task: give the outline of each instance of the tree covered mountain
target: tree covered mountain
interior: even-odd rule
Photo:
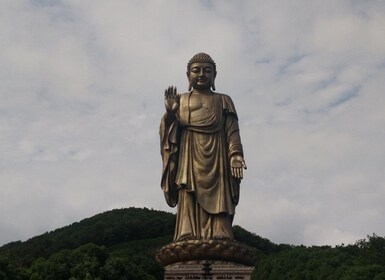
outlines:
[[[154,260],[155,251],[171,241],[174,229],[175,215],[166,212],[139,208],[129,208],[109,211],[42,235],[34,237],[24,242],[13,242],[0,247],[0,279],[58,279],[112,279],[163,280],[164,269]],[[328,246],[314,246],[310,247],[281,244],[275,244],[266,239],[249,232],[238,226],[234,226],[235,239],[256,249],[258,254],[253,279],[363,279],[378,280],[385,279],[385,238],[374,235],[358,241],[354,245]]]

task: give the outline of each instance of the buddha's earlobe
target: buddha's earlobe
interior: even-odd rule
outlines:
[[[192,90],[192,86],[189,75],[189,69],[186,73],[189,83],[188,91],[191,91]]]
[[[214,92],[216,90],[215,85],[215,80],[217,73],[218,72],[214,71],[214,79],[213,79],[211,87]]]

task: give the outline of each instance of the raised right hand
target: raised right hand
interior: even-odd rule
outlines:
[[[165,103],[166,111],[170,113],[174,113],[178,110],[179,106],[179,94],[177,94],[177,88],[173,86],[167,87],[169,88],[165,90]]]

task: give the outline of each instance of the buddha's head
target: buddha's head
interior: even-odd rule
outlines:
[[[193,89],[204,90],[210,89],[215,90],[215,85],[214,83],[217,72],[216,71],[216,65],[214,61],[208,54],[204,53],[198,53],[191,58],[187,65],[187,75],[189,82],[189,90]]]

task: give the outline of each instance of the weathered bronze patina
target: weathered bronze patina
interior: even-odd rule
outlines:
[[[177,218],[174,239],[174,245],[170,245],[173,249],[175,244],[187,241],[192,244],[206,244],[198,241],[219,240],[226,240],[233,243],[232,222],[239,199],[239,187],[243,174],[243,169],[246,169],[238,124],[238,117],[233,103],[230,97],[224,94],[215,92],[216,65],[210,56],[204,53],[197,53],[187,64],[187,75],[189,82],[189,91],[178,95],[176,87],[172,86],[165,90],[165,102],[166,112],[163,117],[160,125],[161,151],[163,162],[163,171],[161,184],[167,203],[172,207],[177,206]]]

